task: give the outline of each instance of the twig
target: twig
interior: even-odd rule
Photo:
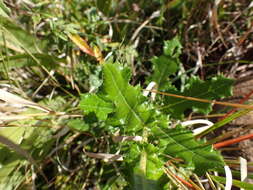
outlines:
[[[135,31],[130,40],[132,42],[135,40],[141,30],[153,19],[159,16],[160,15],[160,11],[155,11],[152,15],[139,26]]]

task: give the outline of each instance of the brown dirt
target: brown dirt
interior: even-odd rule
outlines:
[[[232,136],[235,138],[244,135],[248,134],[253,133],[253,111],[243,116],[232,121],[230,125],[229,126],[230,130],[235,131],[235,134]],[[233,96],[233,97],[236,102],[240,102],[238,100],[242,99],[245,95],[253,91],[253,74],[252,76],[248,76],[238,79],[234,87]],[[239,143],[238,146],[239,147],[241,156],[252,162],[253,160],[253,140],[246,140]],[[251,97],[247,102],[249,103],[253,101],[252,96]],[[242,128],[244,129],[239,131],[241,132],[236,132],[236,129],[240,129],[238,128]]]

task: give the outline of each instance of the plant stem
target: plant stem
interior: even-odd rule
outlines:
[[[212,146],[216,149],[226,146],[240,142],[244,140],[251,139],[253,138],[253,134],[247,134],[249,135],[244,135],[237,138],[232,139],[228,140],[218,143],[217,143]]]

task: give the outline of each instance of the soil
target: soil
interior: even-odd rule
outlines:
[[[237,71],[235,73],[232,77],[235,78],[235,84],[233,90],[233,97],[225,101],[229,101],[235,103],[241,103],[240,101],[248,94],[253,93],[253,72],[252,68],[246,68],[248,75],[245,75],[245,68],[236,67]],[[229,139],[236,138],[240,136],[249,134],[253,133],[253,111],[247,114],[236,119],[231,122],[225,126],[221,129],[215,132],[216,135],[222,135],[226,134],[228,139],[224,139],[220,141],[223,141]],[[245,140],[241,142],[221,149],[224,156],[230,157],[238,157],[240,156],[244,158],[249,162],[253,162],[253,140]],[[242,104],[249,104],[253,102],[253,95],[252,95]],[[224,109],[218,106],[214,109],[216,110]],[[227,135],[230,133],[231,135]]]
[[[253,76],[248,76],[238,80],[234,87],[234,98],[237,99],[242,98],[247,94],[251,93],[253,90]],[[249,113],[248,114],[236,119],[237,120],[232,121],[231,124],[233,128],[242,127],[244,128],[244,130],[234,135],[236,137],[248,134],[253,133],[253,111]],[[246,158],[247,160],[252,162],[253,160],[253,140],[246,140],[239,143],[239,147],[242,153],[242,157]],[[252,96],[251,97],[247,102],[249,103],[253,101]]]

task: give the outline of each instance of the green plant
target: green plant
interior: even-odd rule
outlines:
[[[126,185],[132,189],[162,189],[168,186],[172,182],[165,177],[164,171],[165,163],[172,160],[179,158],[181,162],[175,161],[176,166],[184,170],[174,174],[180,176],[182,172],[188,177],[193,173],[202,175],[209,170],[222,167],[224,162],[220,154],[209,145],[205,145],[204,141],[195,139],[190,129],[184,128],[179,124],[173,128],[169,125],[174,118],[182,117],[185,109],[194,108],[195,112],[209,113],[211,110],[211,105],[206,103],[198,103],[187,100],[179,100],[175,98],[159,98],[159,101],[153,102],[142,95],[142,90],[139,85],[133,86],[129,84],[131,77],[131,73],[128,67],[122,65],[108,61],[102,65],[103,84],[98,88],[96,93],[89,93],[83,94],[81,98],[80,107],[84,112],[84,124],[80,125],[81,121],[71,122],[70,126],[82,131],[81,125],[84,131],[88,130],[87,125],[95,125],[91,123],[97,123],[95,128],[89,126],[89,132],[101,139],[105,134],[110,136],[108,150],[107,154],[113,154],[116,159],[105,157],[99,157],[105,160],[112,162],[117,160],[123,157],[124,161],[118,164],[118,168],[121,175],[116,178],[116,170],[113,177],[110,181],[112,186],[112,179],[115,183],[124,176],[125,181],[130,182]],[[175,94],[180,93],[169,81],[169,76],[178,70],[180,50],[181,46],[177,38],[170,41],[165,42],[164,50],[164,54],[158,58],[153,58],[152,61],[155,65],[154,73],[151,79],[157,83],[159,88],[171,92],[171,88]],[[190,96],[211,99],[230,96],[232,81],[220,76],[208,81],[202,81],[194,77],[189,78],[182,94]],[[169,111],[165,112],[158,109],[161,105],[164,107],[170,107]],[[222,84],[222,91],[217,92],[217,83]]]
[[[217,170],[221,176],[225,176],[223,165],[230,165],[234,179],[239,179],[241,173],[232,167],[241,165],[238,161],[224,159],[217,148],[246,139],[253,138],[251,133],[232,140],[215,143],[225,136],[218,134],[217,138],[211,138],[213,131],[252,110],[252,106],[216,101],[231,96],[231,88],[233,81],[216,73],[222,73],[233,64],[245,65],[251,63],[244,55],[250,53],[251,6],[244,2],[233,3],[229,1],[219,2],[197,0],[193,1],[185,1],[175,0],[169,1],[153,0],[148,3],[144,0],[90,0],[80,1],[76,0],[50,1],[31,0],[21,1],[0,1],[0,85],[6,89],[10,85],[25,98],[29,98],[54,110],[48,113],[20,112],[8,113],[0,118],[0,130],[0,165],[0,189],[29,189],[33,186],[39,189],[153,189],[203,189],[199,177],[208,179],[213,189],[212,180],[222,187],[227,179],[209,174]],[[211,127],[196,135],[192,133],[193,127],[184,127],[181,121],[191,117],[208,117],[213,104],[219,104],[243,109],[216,123]],[[233,180],[234,186],[251,189],[253,185]],[[150,91],[141,88],[153,85]],[[19,118],[18,121],[9,121],[8,118]],[[249,172],[248,178],[253,178]]]

